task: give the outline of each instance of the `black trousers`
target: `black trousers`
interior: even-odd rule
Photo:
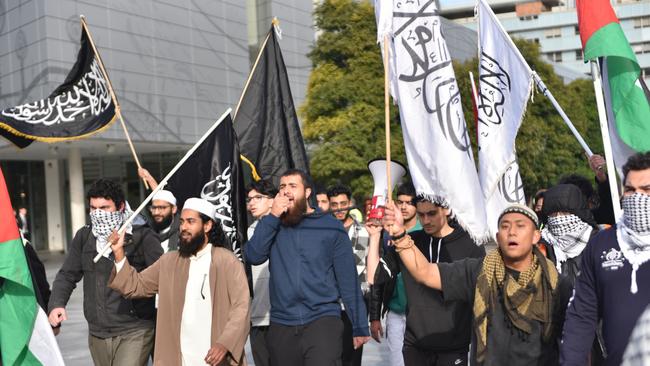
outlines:
[[[436,352],[419,349],[405,344],[403,347],[404,366],[464,366],[468,365],[468,350],[448,352]]]
[[[270,353],[272,366],[341,366],[343,323],[340,318],[328,316],[317,319],[303,326],[287,326],[271,322],[267,339]]]
[[[350,320],[345,311],[342,311],[341,316],[344,326],[342,341],[342,347],[343,351],[342,360],[342,366],[361,366],[362,357],[363,351],[363,346],[362,346],[355,350],[353,343],[353,326]]]
[[[250,334],[250,340],[251,348],[255,366],[271,366],[271,361],[270,354],[268,344],[268,340],[269,326],[260,326],[256,327],[251,327]]]

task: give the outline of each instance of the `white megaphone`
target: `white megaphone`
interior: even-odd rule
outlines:
[[[384,159],[373,159],[368,164],[368,168],[373,178],[374,184],[374,189],[371,207],[367,215],[367,220],[377,221],[381,221],[384,215],[384,209],[388,198],[388,188],[387,171],[386,166],[388,162]],[[406,175],[406,168],[400,163],[391,160],[390,169],[391,187],[394,188],[397,183]]]

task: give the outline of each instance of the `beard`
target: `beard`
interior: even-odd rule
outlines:
[[[294,201],[293,207],[289,208],[287,212],[283,213],[280,218],[282,224],[286,226],[294,226],[298,224],[302,220],[303,216],[307,209],[307,201],[306,197],[302,197],[304,198]]]
[[[152,221],[152,225],[154,229],[158,233],[167,228],[171,225],[173,219],[173,215],[169,215],[169,216],[164,217],[162,221],[161,222],[157,222],[154,217]]]
[[[205,242],[205,237],[204,233],[200,232],[197,234],[192,236],[187,240],[180,235],[184,232],[180,232],[179,235],[179,244],[178,251],[180,256],[186,258],[196,254]]]

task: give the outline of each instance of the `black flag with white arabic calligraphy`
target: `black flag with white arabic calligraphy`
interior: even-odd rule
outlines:
[[[0,111],[0,134],[20,148],[24,148],[34,141],[55,142],[85,137],[106,128],[115,118],[115,107],[109,90],[108,83],[100,67],[100,61],[93,50],[88,35],[82,25],[82,31],[79,51],[76,62],[63,83],[55,90],[47,98],[13,107]]]
[[[182,209],[186,199],[193,197],[200,197],[209,201],[215,205],[217,209],[216,219],[220,221],[221,227],[235,255],[241,259],[241,251],[242,245],[247,239],[246,195],[243,178],[238,142],[233,128],[231,116],[228,114],[188,159],[170,179],[167,189],[173,192],[177,200],[178,207]]]

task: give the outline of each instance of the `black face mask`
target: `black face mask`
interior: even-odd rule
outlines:
[[[154,220],[152,220],[152,225],[154,229],[158,233],[167,228],[171,225],[173,218],[173,214],[170,214],[170,215],[164,218],[162,222],[159,223]]]
[[[179,244],[178,251],[181,257],[187,258],[191,256],[196,254],[204,243],[205,241],[205,236],[203,232],[199,232],[196,236],[193,236],[187,241],[181,237],[179,232]]]

